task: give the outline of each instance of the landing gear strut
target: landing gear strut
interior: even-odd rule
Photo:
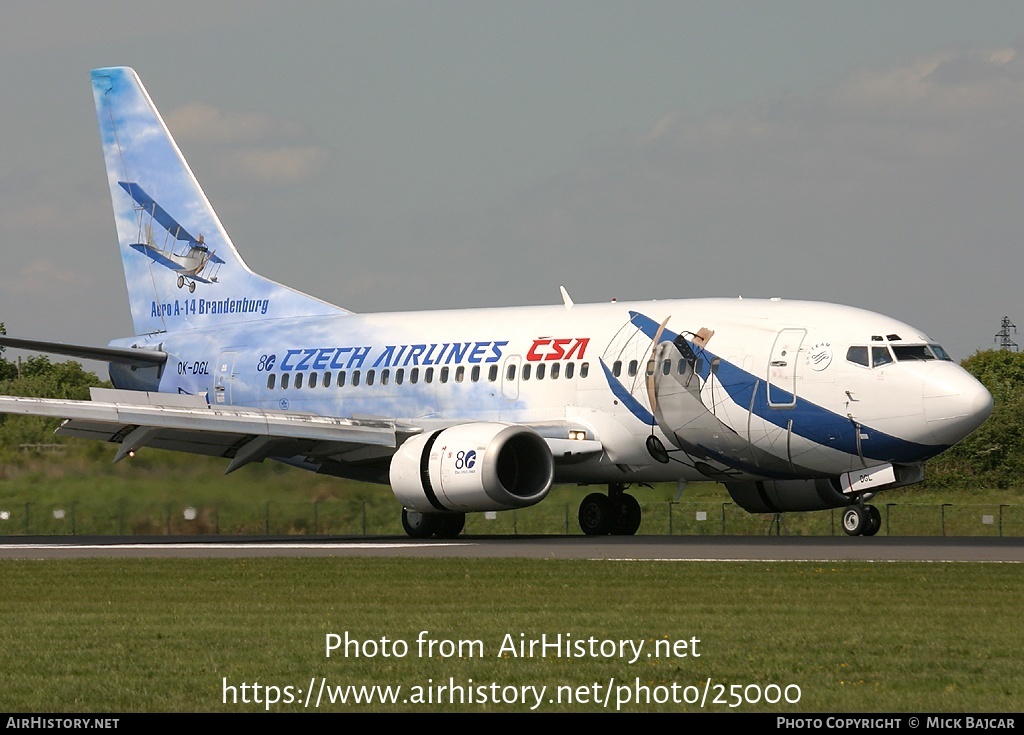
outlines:
[[[580,505],[578,517],[581,529],[587,536],[608,535],[635,535],[641,523],[642,515],[639,504],[634,497],[624,492],[625,486],[620,483],[613,483],[609,486],[609,494],[593,493],[586,496]]]
[[[412,538],[422,539],[433,536],[446,539],[455,538],[463,531],[465,524],[465,513],[423,513],[402,508],[402,525],[407,534]]]
[[[849,506],[843,511],[842,524],[844,531],[851,536],[874,536],[881,528],[881,514],[877,507],[861,503]]]

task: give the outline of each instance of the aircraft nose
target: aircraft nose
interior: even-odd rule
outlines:
[[[984,386],[962,368],[955,364],[935,365],[939,369],[934,371],[925,383],[923,397],[924,411],[928,430],[937,443],[949,446],[958,442],[982,425],[992,412],[993,406],[992,396]]]

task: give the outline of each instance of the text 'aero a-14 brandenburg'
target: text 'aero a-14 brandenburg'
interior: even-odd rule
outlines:
[[[872,535],[879,529],[879,512],[867,502],[877,491],[922,481],[924,462],[972,433],[991,413],[992,396],[935,342],[910,325],[867,311],[833,304],[746,299],[700,299],[575,305],[563,289],[562,305],[360,315],[274,282],[247,269],[133,69],[109,68],[92,71],[92,83],[135,334],[100,348],[3,337],[3,344],[107,361],[114,390],[94,390],[91,402],[0,397],[0,411],[66,418],[57,433],[119,443],[118,460],[146,446],[225,457],[228,471],[269,458],[318,473],[390,484],[403,507],[403,525],[412,537],[454,537],[462,531],[466,513],[520,508],[543,501],[554,481],[604,485],[581,502],[579,522],[585,534],[635,534],[641,522],[640,507],[627,486],[662,481],[714,480],[724,483],[735,501],[751,513],[842,508],[846,533]]]

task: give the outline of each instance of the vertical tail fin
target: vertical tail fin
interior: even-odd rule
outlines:
[[[264,319],[349,313],[343,309],[271,281],[251,271],[241,259],[136,73],[128,67],[93,69],[91,77],[119,243],[136,335],[172,331]]]

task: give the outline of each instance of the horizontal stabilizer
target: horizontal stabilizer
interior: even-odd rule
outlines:
[[[123,364],[135,367],[147,367],[163,365],[169,356],[165,352],[151,349],[83,346],[57,342],[23,339],[0,335],[0,346],[15,348],[106,362]]]

